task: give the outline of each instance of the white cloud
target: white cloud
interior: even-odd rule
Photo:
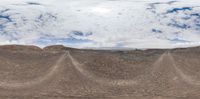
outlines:
[[[200,42],[200,33],[199,35],[200,27],[200,19],[197,14],[200,14],[200,9],[199,7],[200,1],[194,0],[181,0],[177,2],[172,2],[168,0],[145,0],[141,1],[135,0],[14,0],[10,1],[6,0],[0,0],[0,44],[11,44],[15,43],[20,44],[29,44],[46,45],[44,41],[42,43],[40,42],[43,37],[50,40],[52,44],[63,44],[68,45],[74,47],[120,47],[143,48],[169,48],[183,46],[194,45],[193,42]],[[71,35],[74,31],[79,31],[83,34]],[[89,33],[92,35],[82,36]],[[7,11],[3,12],[5,9],[9,9]],[[171,13],[167,13],[167,11],[172,11]],[[73,38],[72,41],[68,39]],[[56,38],[53,41],[52,38]],[[194,43],[197,45],[200,43]],[[63,40],[66,38],[67,40]],[[87,40],[87,42],[83,41]]]

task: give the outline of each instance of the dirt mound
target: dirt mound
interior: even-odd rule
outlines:
[[[50,46],[44,47],[43,50],[46,51],[64,51],[72,49],[73,48],[66,47],[62,45],[52,45]]]
[[[39,47],[31,45],[2,45],[4,46],[0,46],[0,50],[14,51],[41,51],[43,50]]]
[[[0,72],[0,98],[5,99],[15,98],[26,99],[99,99],[199,99],[200,87],[200,48],[198,47],[175,49],[163,49],[135,50],[120,51],[102,50],[79,50],[58,45],[45,47],[42,51],[33,46],[9,46],[0,47]]]

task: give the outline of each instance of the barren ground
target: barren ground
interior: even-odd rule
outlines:
[[[50,46],[43,49],[33,46],[8,45],[6,46],[0,46],[0,99],[200,99],[200,47],[176,49],[162,49],[136,50],[126,51],[92,50],[84,50],[69,48],[61,46]]]

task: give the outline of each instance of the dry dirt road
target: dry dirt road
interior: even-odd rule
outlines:
[[[74,49],[61,46],[50,46],[43,49],[33,46],[26,46],[12,45],[8,46],[0,46],[0,99],[200,99],[200,47],[177,49],[157,49],[124,51],[94,50],[86,50]]]

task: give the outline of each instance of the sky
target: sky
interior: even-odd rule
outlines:
[[[71,47],[82,48],[157,48],[164,48],[187,47],[200,45],[200,0],[126,0],[8,0],[0,0],[0,45],[11,44],[22,44],[35,45],[43,47],[49,45],[60,44]]]

